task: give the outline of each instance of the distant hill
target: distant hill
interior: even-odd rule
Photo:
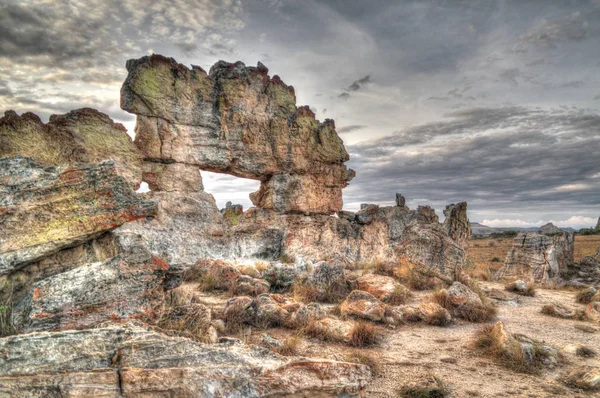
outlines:
[[[499,233],[507,231],[528,232],[526,231],[533,232],[538,231],[540,227],[526,227],[528,228],[520,227],[507,227],[499,228],[491,227],[475,222],[471,222],[472,235],[489,235],[493,233]],[[570,232],[574,232],[578,230],[569,227],[567,228],[560,228],[561,231]]]

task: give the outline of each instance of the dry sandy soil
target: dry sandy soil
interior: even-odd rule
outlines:
[[[370,355],[379,363],[379,373],[365,392],[365,397],[399,397],[398,390],[418,377],[432,375],[440,377],[449,388],[451,397],[582,397],[599,396],[564,387],[557,379],[567,370],[581,364],[600,366],[600,358],[586,359],[575,356],[575,350],[579,344],[600,350],[600,325],[594,325],[588,322],[557,319],[541,314],[540,309],[545,303],[558,302],[576,308],[585,307],[575,302],[575,292],[538,289],[536,297],[519,297],[518,307],[498,303],[498,319],[504,322],[509,331],[524,334],[558,348],[564,355],[564,363],[553,369],[547,369],[539,376],[516,373],[503,367],[492,360],[482,356],[470,346],[473,334],[481,325],[456,320],[450,327],[439,327],[416,324],[399,327],[393,330],[382,327],[385,338],[377,347],[357,350]],[[302,337],[298,355],[343,360],[357,349],[340,344],[332,344]],[[254,330],[243,338],[248,342],[258,342],[264,332],[281,340],[294,335],[295,331],[284,329]],[[225,295],[218,296],[202,293],[204,303],[218,312],[227,299]],[[411,301],[416,302],[428,299],[431,292],[415,292]],[[503,289],[500,283],[482,282],[485,287]],[[585,333],[574,326],[585,325],[594,329]]]

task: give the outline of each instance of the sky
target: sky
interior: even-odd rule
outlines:
[[[552,221],[562,227],[593,227],[600,213],[600,0],[412,0],[171,0],[0,0],[0,110],[37,113],[45,121],[50,115],[84,107],[95,107],[133,131],[136,117],[119,109],[119,89],[127,74],[125,60],[155,53],[175,58],[179,63],[200,65],[207,70],[218,60],[256,65],[259,60],[295,89],[299,105],[310,105],[319,120],[332,118],[352,158],[348,163],[358,174],[344,191],[344,208],[357,211],[361,203],[393,204],[396,191],[404,195],[410,208],[430,204],[442,218],[444,205],[467,200],[470,220],[493,226],[533,226]],[[221,208],[227,200],[249,207],[248,193],[258,189],[258,182],[203,172],[205,190],[213,194]]]

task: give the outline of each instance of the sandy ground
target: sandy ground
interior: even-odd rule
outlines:
[[[547,369],[540,375],[519,374],[505,368],[482,356],[470,347],[471,336],[480,325],[457,320],[449,327],[438,327],[416,324],[400,327],[393,330],[384,328],[385,339],[377,347],[359,350],[377,359],[380,364],[379,374],[365,391],[365,397],[398,397],[398,390],[419,376],[432,375],[440,377],[450,389],[452,397],[581,397],[600,396],[596,394],[580,392],[566,387],[557,380],[566,370],[581,364],[600,366],[600,357],[589,359],[577,357],[574,352],[578,345],[584,345],[600,351],[600,326],[587,322],[557,319],[541,314],[540,309],[545,303],[558,302],[576,308],[585,307],[575,302],[575,292],[567,291],[538,289],[536,297],[519,297],[520,304],[516,307],[498,303],[498,320],[502,320],[511,332],[521,333],[554,346],[564,354],[564,363],[554,369]],[[330,344],[311,339],[303,339],[300,349],[300,355],[341,360],[357,349],[340,344]],[[285,329],[254,330],[247,342],[258,342],[264,332],[282,340],[296,332]],[[214,295],[202,293],[204,303],[218,312],[227,299],[226,295]],[[431,292],[415,292],[412,302],[427,300]],[[594,327],[596,331],[591,333],[574,328],[578,323]],[[503,289],[501,284],[484,281],[483,286]]]

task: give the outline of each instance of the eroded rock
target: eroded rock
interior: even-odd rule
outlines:
[[[267,349],[237,344],[204,345],[182,337],[171,337],[137,327],[112,327],[78,331],[71,331],[56,333],[38,333],[8,337],[0,340],[0,387],[18,396],[48,396],[58,391],[63,396],[100,396],[109,397],[171,394],[175,390],[178,397],[197,397],[200,392],[206,391],[215,396],[238,396],[251,397],[317,394],[336,396],[342,394],[358,394],[371,378],[369,367],[365,365],[314,359],[288,358],[269,353]]]
[[[467,202],[459,202],[461,203],[447,205],[443,212],[445,216],[444,227],[451,238],[460,243],[463,244],[471,238],[471,228],[470,223],[467,217]]]
[[[156,202],[140,199],[122,178],[116,174],[114,162],[108,161],[98,165],[79,163],[57,167],[44,168],[31,159],[18,157],[0,159],[0,263],[0,276],[14,272],[25,265],[46,257],[62,249],[80,244],[129,221],[144,218],[156,214]]]
[[[507,255],[504,266],[497,272],[496,278],[522,278],[529,281],[542,282],[557,281],[561,280],[561,274],[567,269],[567,265],[573,263],[574,249],[574,233],[563,232],[559,234],[549,235],[534,233],[520,233],[514,238],[513,245]]]
[[[121,108],[137,115],[136,142],[146,159],[195,165],[205,170],[224,172],[240,177],[261,180],[261,189],[251,197],[256,206],[283,212],[317,213],[328,214],[341,210],[341,191],[355,174],[343,164],[349,157],[331,119],[320,124],[308,107],[296,108],[294,88],[284,84],[278,76],[270,77],[267,68],[260,64],[256,67],[246,67],[241,61],[231,65],[221,60],[213,66],[208,74],[199,67],[188,68],[174,60],[157,55],[127,61],[128,76],[121,90]]]
[[[366,319],[373,321],[381,321],[385,318],[386,305],[381,302],[368,292],[357,290],[353,290],[340,305],[340,311],[343,316],[348,316]]]
[[[88,108],[76,109],[64,115],[51,115],[48,124],[42,123],[39,117],[32,113],[25,113],[20,116],[13,111],[7,111],[0,121],[0,157],[12,157],[18,155],[31,158],[45,167],[62,165],[75,162],[99,163],[106,160],[114,160],[116,173],[125,178],[133,189],[138,189],[142,176],[142,155],[140,150],[134,145],[125,128],[122,124],[113,122],[110,117],[96,110]]]

